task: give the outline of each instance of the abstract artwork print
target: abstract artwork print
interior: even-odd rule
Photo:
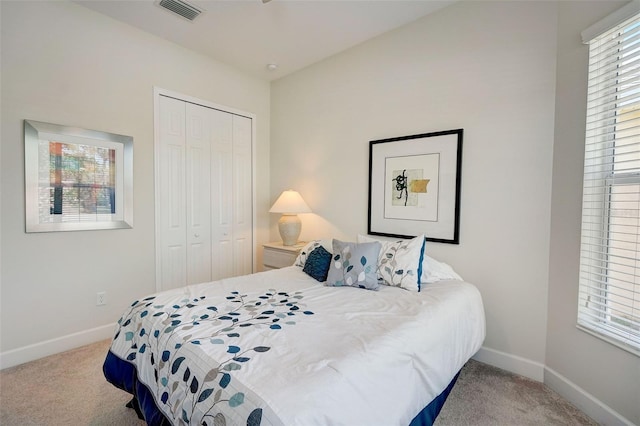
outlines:
[[[416,220],[437,221],[438,215],[439,153],[434,154],[416,155],[396,157],[389,157],[385,159],[386,179],[385,202],[385,218],[396,219],[409,219]]]

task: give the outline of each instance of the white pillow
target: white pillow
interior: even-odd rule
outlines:
[[[332,240],[312,240],[305,245],[301,250],[295,260],[294,266],[304,267],[307,257],[313,250],[319,246],[323,246],[329,253],[332,253]]]
[[[421,284],[421,264],[425,239],[424,234],[409,240],[390,241],[380,240],[362,235],[358,235],[358,243],[376,242],[380,242],[382,246],[379,254],[378,267],[377,272],[379,281],[388,286],[399,287],[411,291],[419,292]]]
[[[421,283],[434,283],[443,280],[456,280],[463,281],[462,277],[455,272],[451,266],[443,262],[430,258],[425,252],[422,265],[422,272]]]

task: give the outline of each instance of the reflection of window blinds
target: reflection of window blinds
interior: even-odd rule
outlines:
[[[87,145],[70,144],[55,142],[50,142],[50,214],[61,215],[63,222],[95,221],[98,214],[115,214],[115,150]]]
[[[640,15],[628,20],[590,41],[589,73],[583,202],[578,325],[583,328],[633,352],[640,352],[640,232]]]

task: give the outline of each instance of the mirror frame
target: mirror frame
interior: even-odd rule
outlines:
[[[121,229],[133,227],[133,137],[99,131],[59,125],[30,120],[24,120],[25,164],[25,214],[26,224],[25,229],[27,233],[90,230]],[[112,149],[116,146],[116,151],[123,154],[116,156],[116,199],[121,201],[116,203],[115,213],[94,221],[88,221],[66,222],[62,221],[50,222],[41,222],[40,218],[39,191],[39,171],[40,165],[39,146],[41,141],[53,141],[71,144],[100,146]]]

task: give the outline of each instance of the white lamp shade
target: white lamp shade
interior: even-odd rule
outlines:
[[[279,230],[284,246],[291,246],[296,244],[301,231],[301,222],[297,215],[299,213],[308,213],[312,211],[297,191],[288,190],[283,192],[268,212],[275,213],[279,213],[283,214],[278,223]]]
[[[287,190],[282,192],[282,193],[268,212],[273,213],[292,214],[303,213],[309,213],[312,211],[298,192],[291,190]]]

